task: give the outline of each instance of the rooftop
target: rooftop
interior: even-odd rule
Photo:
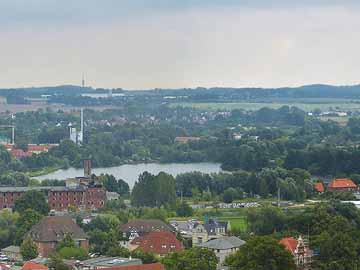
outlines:
[[[321,193],[325,191],[325,189],[323,183],[319,182],[318,182],[316,183],[315,183],[314,187],[317,192]]]
[[[133,231],[135,231],[138,233],[146,233],[156,231],[168,231],[172,232],[176,230],[170,225],[160,220],[154,219],[134,219],[125,224],[120,227],[121,232],[129,233]]]
[[[92,258],[81,262],[85,266],[95,267],[99,267],[103,269],[120,269],[117,267],[122,266],[126,266],[141,265],[142,263],[141,259],[133,258],[112,257],[99,257],[95,258]]]
[[[198,246],[202,247],[212,249],[226,250],[234,248],[237,248],[245,244],[246,242],[234,236],[228,237],[229,236],[225,236],[223,237],[211,240],[207,242],[203,243]]]
[[[39,264],[29,261],[30,262],[27,262],[23,265],[21,269],[24,270],[46,270],[50,269],[46,266]]]
[[[20,248],[21,247],[12,245],[7,247],[6,247],[0,250],[3,252],[7,252],[20,253]]]
[[[330,188],[355,188],[358,186],[350,179],[345,178],[343,179],[334,179],[329,185]]]
[[[159,263],[153,263],[151,264],[134,265],[130,266],[121,266],[115,267],[103,268],[100,270],[165,270],[165,266]]]
[[[34,241],[45,242],[55,242],[60,241],[67,235],[65,234],[70,234],[74,240],[86,239],[88,238],[87,234],[68,216],[49,216],[43,218],[40,222],[32,227],[29,234]]]
[[[162,255],[167,254],[173,252],[182,251],[183,247],[182,243],[177,239],[175,233],[164,231],[166,232],[151,232],[149,233],[134,239],[131,243],[133,245],[137,245],[142,251]]]
[[[295,238],[291,237],[287,237],[282,239],[281,238],[280,243],[283,244],[285,246],[286,250],[290,251],[293,255],[295,251],[297,246],[298,242]]]

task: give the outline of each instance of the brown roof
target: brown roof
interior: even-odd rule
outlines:
[[[330,188],[355,188],[358,186],[350,179],[345,178],[343,179],[334,179],[329,185]]]
[[[45,217],[37,224],[32,227],[29,234],[34,241],[45,242],[56,242],[60,241],[69,233],[73,239],[88,239],[87,235],[70,217],[64,216],[48,216],[50,217]]]
[[[134,265],[128,266],[118,266],[103,268],[100,269],[102,270],[165,270],[165,266],[159,263],[153,263],[151,264]]]
[[[139,249],[145,252],[163,255],[173,252],[177,252],[183,250],[183,246],[181,242],[177,239],[174,233],[168,232],[151,232],[149,233],[134,239],[131,243],[133,245],[137,245]]]
[[[137,219],[127,222],[129,223],[123,224],[120,228],[120,230],[125,233],[132,233],[130,232],[135,231],[138,233],[147,233],[155,231],[166,231],[173,232],[174,228],[170,225],[160,220],[154,219]]]

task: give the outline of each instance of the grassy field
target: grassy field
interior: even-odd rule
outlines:
[[[43,168],[43,169],[30,172],[29,172],[26,174],[30,177],[35,177],[49,174],[56,171],[60,169],[59,167],[45,167],[47,168]]]
[[[183,107],[191,107],[196,109],[219,110],[232,110],[237,109],[250,110],[254,111],[266,107],[275,109],[279,108],[283,106],[294,106],[299,108],[305,111],[312,111],[315,109],[319,109],[323,111],[327,111],[331,108],[336,109],[342,111],[355,111],[360,110],[360,101],[341,99],[315,99],[311,101],[306,100],[296,101],[285,100],[281,101],[265,102],[245,102],[223,103],[174,103],[169,106],[174,107],[180,106]]]
[[[218,221],[226,221],[230,222],[230,225],[232,229],[236,229],[241,231],[242,232],[246,232],[248,226],[246,216],[224,216],[226,217],[222,217],[218,218]]]

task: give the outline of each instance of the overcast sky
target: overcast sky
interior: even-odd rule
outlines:
[[[79,84],[84,73],[88,85],[96,87],[108,87],[134,89],[228,86],[235,87],[252,86],[273,87],[323,83],[342,85],[360,83],[360,6],[359,1],[305,0],[169,0],[0,0],[0,87],[44,86],[66,84]]]

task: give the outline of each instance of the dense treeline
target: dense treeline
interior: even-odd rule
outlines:
[[[311,248],[317,256],[313,258],[312,269],[347,269],[352,270],[357,265],[359,265],[360,240],[358,231],[360,227],[360,211],[352,204],[348,204],[335,201],[328,203],[320,203],[314,207],[310,207],[300,212],[285,212],[276,208],[263,208],[249,211],[248,217],[251,231],[257,235],[271,235],[278,239],[284,236],[292,236],[297,237],[300,235],[307,238]]]

